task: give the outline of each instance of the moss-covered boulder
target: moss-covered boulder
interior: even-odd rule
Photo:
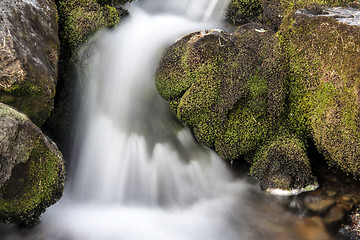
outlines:
[[[281,136],[260,148],[256,153],[254,158],[254,162],[251,167],[251,175],[259,180],[261,188],[269,193],[283,195],[291,195],[298,194],[302,192],[316,189],[318,186],[316,179],[312,173],[309,159],[306,153],[306,148],[303,142],[294,136],[288,135]]]
[[[289,83],[291,95],[289,95],[291,123],[292,128],[300,127],[309,130],[310,134],[319,150],[325,155],[330,165],[336,165],[345,172],[356,176],[360,176],[360,64],[360,27],[344,24],[331,17],[319,16],[308,16],[302,14],[294,15],[289,25],[283,26],[279,36],[281,37],[284,50],[288,55],[291,72],[291,77]]]
[[[1,41],[0,48],[0,101],[13,106],[28,115],[33,122],[39,126],[49,117],[53,107],[57,77],[57,67],[59,47],[57,16],[57,10],[54,2],[45,0],[22,1],[20,0],[2,0],[0,3],[0,37]]]
[[[287,103],[288,89],[286,82],[287,61],[283,59],[279,46],[279,42],[274,32],[261,24],[251,23],[239,27],[232,33],[216,30],[198,32],[187,35],[167,49],[156,73],[156,86],[159,93],[169,102],[172,109],[179,119],[192,130],[198,142],[213,149],[222,157],[230,162],[239,160],[239,156],[253,156],[245,158],[252,164],[251,172],[254,177],[260,180],[261,187],[275,194],[295,194],[305,191],[312,190],[317,187],[316,179],[312,174],[310,164],[306,152],[303,135],[297,135],[298,132],[288,128],[288,114]]]
[[[222,157],[230,161],[237,159],[240,155],[257,149],[271,134],[276,128],[284,110],[284,74],[282,63],[278,57],[278,43],[273,31],[260,24],[247,24],[237,29],[232,34],[219,30],[213,30],[193,33],[181,39],[167,50],[156,73],[156,86],[158,91],[169,103],[179,119],[186,125],[191,128],[198,142],[216,150]]]
[[[0,222],[12,223],[16,223],[22,226],[34,225],[37,222],[40,215],[45,209],[59,200],[62,195],[64,184],[64,162],[61,154],[54,143],[41,132],[39,128],[32,123],[27,116],[4,104],[0,103]]]
[[[342,16],[331,13],[323,6],[345,4],[341,1],[323,2],[311,2],[306,1],[281,1],[281,11],[284,17],[276,34],[268,28],[258,23],[245,24],[230,33],[218,30],[205,31],[189,34],[167,49],[156,74],[156,86],[158,91],[169,103],[172,109],[179,119],[192,130],[198,142],[214,149],[222,157],[231,162],[243,156],[252,164],[251,174],[260,181],[261,187],[270,191],[285,190],[282,194],[311,190],[317,187],[306,152],[306,143],[310,138],[322,153],[328,158],[329,164],[338,166],[345,172],[358,177],[360,173],[359,137],[360,75],[360,27],[347,25]],[[252,21],[261,22],[263,11],[259,6],[264,6],[259,2],[231,1],[228,14],[237,6],[249,11],[251,16],[237,23]]]

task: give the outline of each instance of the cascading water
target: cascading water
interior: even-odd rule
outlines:
[[[90,201],[140,203],[151,205],[186,204],[213,192],[219,186],[223,186],[228,180],[228,175],[214,154],[198,147],[194,157],[186,148],[191,148],[191,135],[185,130],[169,134],[173,129],[169,126],[168,109],[164,102],[156,93],[153,79],[158,61],[164,46],[183,34],[210,26],[206,21],[195,22],[180,15],[193,16],[193,9],[203,9],[203,14],[194,14],[197,20],[217,18],[216,11],[221,12],[226,4],[220,1],[190,1],[179,4],[179,1],[156,1],[146,1],[142,7],[146,9],[148,4],[160,12],[149,14],[140,9],[133,9],[131,18],[115,31],[102,34],[98,40],[90,64],[89,73],[85,80],[89,83],[84,102],[85,111],[81,123],[85,122],[85,133],[79,147],[80,151],[79,160],[74,181],[74,193],[81,201]],[[177,15],[166,15],[160,11],[165,9],[176,10]],[[178,153],[179,147],[184,149],[182,156]]]

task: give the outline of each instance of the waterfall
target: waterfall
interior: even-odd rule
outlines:
[[[74,176],[73,193],[80,201],[91,201],[154,205],[186,205],[204,196],[213,194],[229,180],[229,175],[218,157],[209,150],[197,146],[189,131],[181,128],[170,118],[167,104],[157,95],[153,78],[164,47],[186,33],[210,27],[219,20],[225,6],[225,1],[211,0],[174,1],[152,0],[136,5],[131,11],[130,19],[113,31],[101,33],[95,40],[95,48],[92,52],[84,82],[88,85],[82,107],[85,111],[79,122],[79,128],[84,126],[84,135],[79,144],[75,149],[79,151],[78,162]]]
[[[113,29],[100,32],[83,49],[90,57],[86,59],[86,67],[81,81],[85,92],[82,102],[77,126],[80,138],[74,147],[75,153],[72,161],[76,163],[70,174],[70,184],[62,200],[46,212],[42,219],[41,232],[42,239],[97,240],[216,240],[220,239],[233,240],[244,239],[245,233],[239,235],[238,227],[233,228],[234,215],[232,207],[238,199],[239,193],[249,186],[240,181],[234,182],[223,162],[214,152],[197,144],[189,130],[178,123],[170,112],[168,105],[156,92],[154,80],[155,71],[166,47],[185,34],[203,29],[218,28],[227,5],[225,0],[147,0],[132,3],[130,10],[131,15],[118,26]]]

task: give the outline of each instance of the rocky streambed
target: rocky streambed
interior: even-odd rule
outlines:
[[[360,187],[360,182],[336,169],[328,167],[324,159],[321,155],[312,156],[312,160],[317,160],[314,167],[316,169],[314,172],[320,185],[319,188],[314,191],[302,193],[294,196],[277,196],[266,194],[255,189],[249,191],[245,198],[246,207],[254,211],[247,210],[246,225],[258,230],[253,232],[249,239],[288,240],[288,239],[305,240],[337,240],[360,239],[359,217]],[[239,206],[238,210],[240,214],[244,213],[243,206]],[[242,225],[245,223],[235,219],[237,225]],[[242,170],[247,168],[241,165]]]

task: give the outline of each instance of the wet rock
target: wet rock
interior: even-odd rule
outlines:
[[[353,208],[351,212],[348,216],[347,223],[343,225],[344,235],[348,237],[352,240],[356,240],[360,239],[360,204],[356,204]]]
[[[329,212],[328,212],[324,218],[324,222],[328,225],[333,225],[338,223],[342,221],[345,215],[344,213],[347,211],[341,204],[337,204],[337,205],[331,208]]]
[[[40,127],[49,116],[52,110],[57,79],[57,68],[59,44],[57,18],[57,10],[54,2],[45,0],[2,0],[0,3],[0,20],[1,18],[0,30],[0,101],[8,104],[27,114],[34,123]]]
[[[335,204],[335,200],[333,199],[323,199],[316,201],[307,203],[306,206],[306,207],[310,212],[318,214],[322,214],[326,212]]]
[[[336,191],[332,190],[328,190],[327,192],[326,190],[326,195],[329,197],[333,197],[338,193]]]
[[[40,215],[48,207],[60,199],[64,186],[64,161],[62,155],[52,141],[42,133],[40,129],[31,122],[27,116],[4,104],[0,103],[0,222],[5,222],[16,223],[22,226],[34,225],[37,222]]]
[[[319,217],[311,217],[307,218],[297,226],[297,229],[296,229],[300,236],[302,236],[301,239],[308,240],[315,240],[313,239],[322,240],[330,240],[331,238],[327,231],[323,222],[321,218]]]
[[[337,7],[324,7],[318,4],[314,4],[309,6],[311,6],[312,7],[297,10],[295,14],[300,15],[305,15],[311,17],[329,17],[334,19],[339,22],[347,24],[347,25],[360,26],[360,9],[351,8]]]
[[[347,194],[342,196],[342,200],[349,202],[352,201],[352,200],[354,196],[351,194]]]

